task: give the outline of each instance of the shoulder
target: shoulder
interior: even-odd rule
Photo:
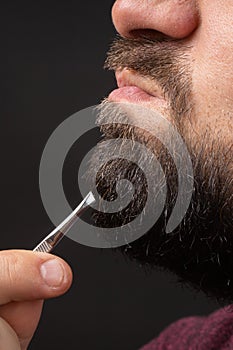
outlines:
[[[206,350],[213,349],[219,350],[224,349],[233,349],[233,309],[231,305],[226,308],[223,308],[212,313],[208,316],[195,316],[182,318],[168,326],[165,330],[160,333],[159,336],[139,350]]]

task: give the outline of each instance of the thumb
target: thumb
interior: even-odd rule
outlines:
[[[72,273],[70,268],[66,262],[59,258],[50,254],[20,250],[5,250],[0,252],[0,284],[1,288],[0,293],[0,305],[8,303],[12,301],[23,301],[43,299],[51,298],[61,295],[70,287],[72,280]]]
[[[41,300],[58,296],[64,293],[70,286],[72,279],[72,273],[70,267],[61,259],[50,254],[19,250],[6,250],[0,252],[0,317],[0,349],[8,349],[13,350],[26,349],[33,335],[39,320],[43,302]]]

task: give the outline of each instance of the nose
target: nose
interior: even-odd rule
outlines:
[[[112,14],[113,22],[119,34],[124,37],[132,38],[136,38],[142,35],[165,36],[177,39],[183,39],[187,37],[197,28],[199,20],[198,9],[196,0],[116,0],[112,10]]]

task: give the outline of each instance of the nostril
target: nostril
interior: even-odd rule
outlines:
[[[165,41],[168,39],[178,40],[185,39],[190,36],[199,25],[199,13],[196,4],[197,0],[160,0],[154,1],[144,0],[116,0],[112,9],[112,18],[117,31],[122,37],[136,39],[142,37],[161,41]]]
[[[159,31],[150,29],[135,29],[130,31],[129,32],[129,37],[133,39],[137,39],[144,38],[159,41],[164,41],[169,39],[169,37],[163,33]]]

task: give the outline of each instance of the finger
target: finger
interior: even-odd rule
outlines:
[[[22,349],[26,349],[28,346],[32,338],[38,324],[41,314],[43,304],[43,300],[33,300],[35,301],[16,302],[12,302],[6,305],[0,306],[0,314],[3,319],[13,328],[19,340]]]
[[[0,252],[0,305],[13,301],[25,301],[51,298],[58,296],[66,292],[70,286],[72,281],[72,273],[69,265],[59,258],[50,254],[45,253],[41,253],[23,250],[6,250]]]
[[[13,350],[21,350],[20,344],[18,340],[17,336],[13,329],[9,326],[6,321],[1,318],[0,319],[0,349],[3,349],[8,350],[6,349]]]

